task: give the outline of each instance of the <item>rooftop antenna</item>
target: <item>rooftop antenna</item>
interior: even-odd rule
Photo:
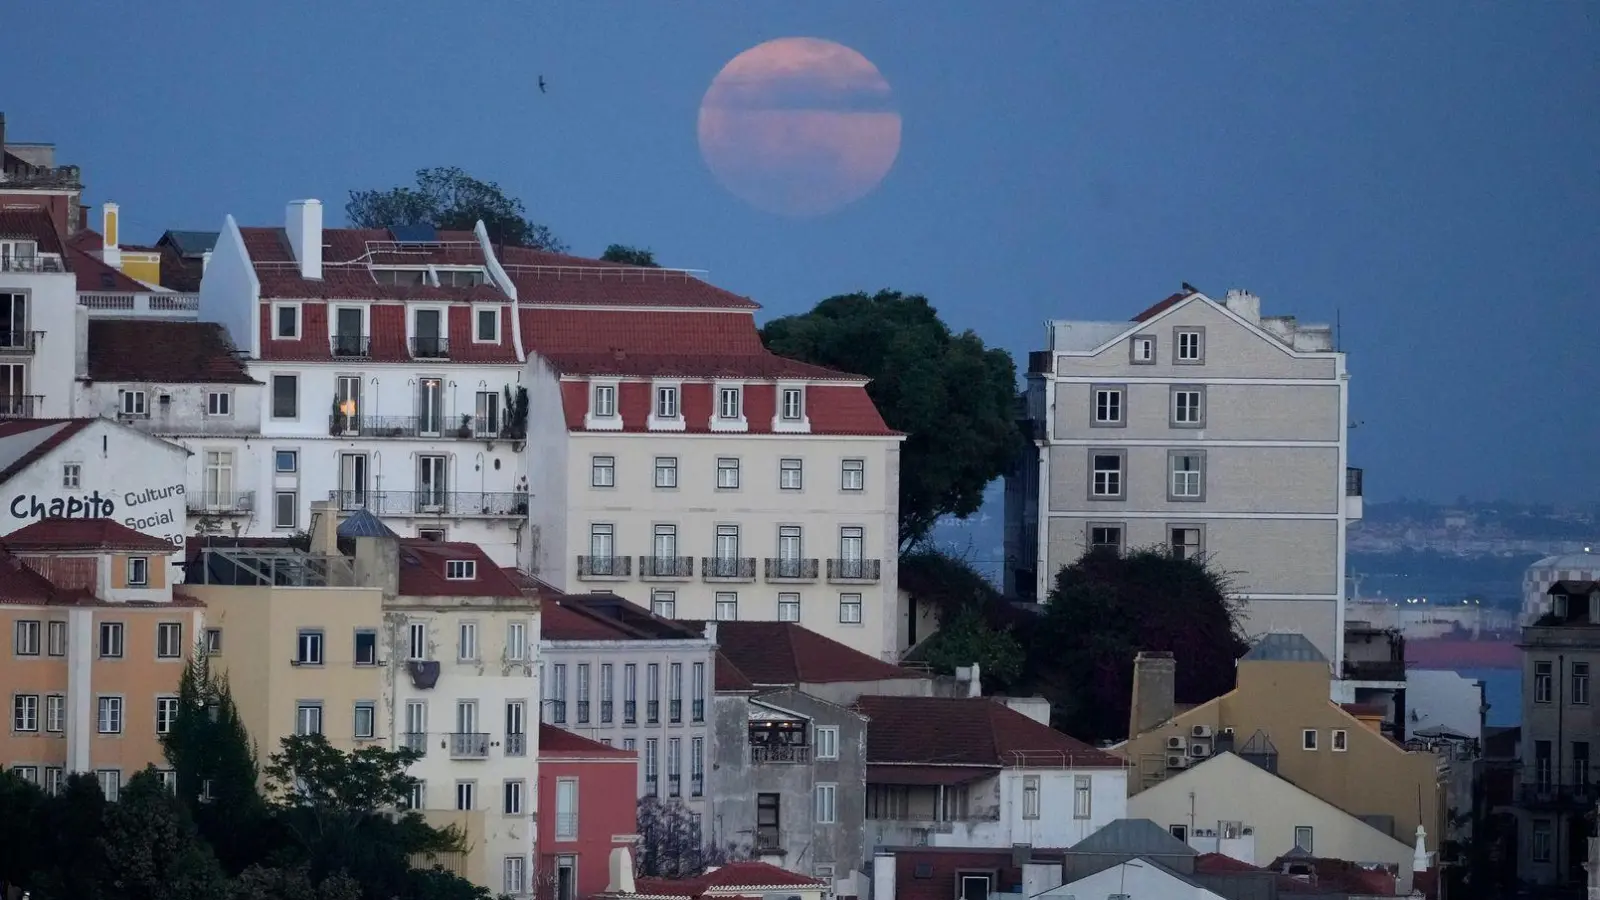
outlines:
[[[1335,336],[1335,352],[1342,352],[1342,312],[1340,308],[1336,307]]]

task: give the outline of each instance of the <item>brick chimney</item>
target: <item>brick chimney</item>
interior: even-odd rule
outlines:
[[[1130,718],[1129,738],[1134,737],[1171,719],[1175,713],[1175,684],[1176,664],[1171,652],[1140,651],[1135,658]]]

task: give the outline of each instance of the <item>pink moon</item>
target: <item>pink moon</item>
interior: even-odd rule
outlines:
[[[698,141],[703,157],[717,181],[731,193],[760,210],[785,216],[810,217],[833,212],[861,199],[878,186],[894,164],[900,147],[901,123],[888,82],[865,56],[846,46],[819,38],[787,37],[766,42],[741,53],[723,67],[706,92],[698,114]]]

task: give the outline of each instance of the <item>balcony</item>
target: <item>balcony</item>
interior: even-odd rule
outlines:
[[[658,795],[658,787],[659,783],[656,775],[647,773],[644,780],[645,784],[644,792],[646,796],[654,797]]]
[[[521,733],[509,733],[505,736],[504,749],[504,755],[508,757],[525,757],[527,753],[526,735]]]
[[[214,492],[190,492],[185,494],[186,510],[191,513],[227,516],[250,514],[255,508],[255,493],[252,489],[244,491]]]
[[[691,776],[691,797],[699,797],[703,796],[704,790],[704,778],[703,773],[696,773]]]
[[[199,310],[199,295],[194,293],[182,293],[166,292],[137,294],[108,292],[79,292],[78,305],[87,309],[91,318],[103,314],[113,317],[194,318]]]
[[[370,358],[371,341],[370,337],[362,335],[352,335],[336,334],[331,337],[331,351],[334,358],[349,359],[363,359]]]
[[[755,580],[755,558],[721,557],[701,557],[702,578],[709,582],[750,582]]]
[[[586,724],[590,722],[591,708],[591,703],[587,700],[577,700],[576,720],[577,724]]]
[[[811,748],[807,745],[796,745],[776,744],[766,745],[752,744],[750,748],[750,762],[755,765],[778,764],[809,764],[811,760]]]
[[[34,255],[12,256],[0,256],[0,272],[37,273],[64,273],[70,271],[58,255]]]
[[[660,701],[651,700],[646,702],[646,720],[647,724],[658,724],[660,721]]]
[[[405,438],[483,440],[499,439],[499,433],[485,433],[469,422],[463,426],[459,421],[453,426],[445,416],[370,416],[350,415],[334,412],[329,417],[329,435],[338,437]]]
[[[765,558],[764,563],[764,577],[769,582],[811,582],[816,580],[818,576],[819,564],[817,559],[809,559],[781,557],[779,558]]]
[[[880,559],[850,559],[829,559],[827,565],[827,581],[838,583],[872,583],[880,580]]]
[[[1576,783],[1525,783],[1517,785],[1517,805],[1526,809],[1555,812],[1590,812],[1600,800],[1600,784],[1585,781]]]
[[[80,167],[73,165],[61,166],[28,166],[15,171],[0,171],[0,184],[12,188],[82,188]]]
[[[624,724],[636,724],[637,720],[637,702],[632,700],[623,702],[623,714]]]
[[[1364,472],[1363,468],[1347,467],[1345,474],[1345,498],[1344,502],[1346,518],[1352,520],[1359,520],[1363,518],[1364,510],[1363,488]]]
[[[612,701],[607,700],[600,702],[600,721],[603,723],[610,723],[613,721],[614,705]]]
[[[527,515],[529,495],[525,492],[370,491],[331,491],[328,499],[338,502],[340,510],[351,511],[364,508],[380,517],[415,517],[420,516],[474,518],[520,518]]]
[[[674,699],[669,701],[669,722],[675,724],[681,724],[682,721],[683,703],[680,699]]]
[[[44,331],[0,331],[0,356],[18,356],[33,355],[36,351],[39,340],[44,335]]]
[[[577,577],[581,580],[612,580],[629,578],[632,571],[632,558],[628,556],[577,556]]]
[[[567,701],[560,699],[545,701],[549,705],[551,712],[551,720],[552,724],[562,725],[566,724],[568,715],[567,706]]]
[[[1344,679],[1355,681],[1376,682],[1402,682],[1406,680],[1406,670],[1403,660],[1380,660],[1358,661],[1346,660],[1343,664]]]
[[[777,827],[757,825],[754,848],[757,853],[779,853],[783,852],[781,833]]]
[[[692,701],[692,720],[697,723],[704,722],[705,702],[702,698]]]
[[[437,337],[413,337],[409,342],[412,357],[418,359],[449,359],[449,338]]]
[[[693,558],[685,556],[639,556],[639,577],[643,580],[687,580],[693,577]]]
[[[0,418],[34,418],[42,408],[44,399],[42,395],[0,395]]]
[[[427,749],[427,733],[412,732],[401,734],[401,748],[412,751],[420,755],[426,755]]]
[[[450,754],[452,759],[486,759],[488,755],[489,735],[485,733],[451,733],[450,738]]]

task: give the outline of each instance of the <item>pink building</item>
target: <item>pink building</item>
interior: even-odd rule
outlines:
[[[638,755],[635,751],[618,749],[548,724],[541,724],[539,736],[537,869],[537,896],[542,900],[580,900],[604,891],[608,883],[610,854],[614,847],[633,847],[636,831]]]

